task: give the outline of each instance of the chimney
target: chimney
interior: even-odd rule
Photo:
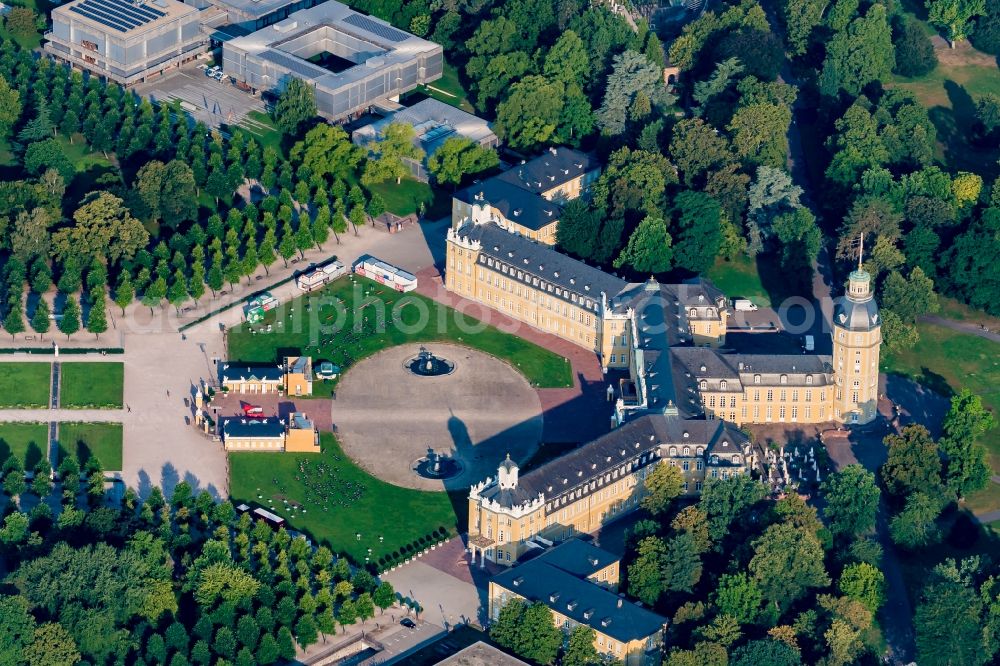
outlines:
[[[557,148],[555,147],[550,147],[550,153],[553,155],[557,155]]]

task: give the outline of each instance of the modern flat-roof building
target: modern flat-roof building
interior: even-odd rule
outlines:
[[[501,174],[465,188],[454,194],[452,210],[452,228],[457,230],[469,221],[478,224],[492,222],[501,228],[529,239],[554,246],[562,204],[586,194],[602,170],[599,162],[588,154],[568,148],[549,148],[545,154],[516,166]]]
[[[390,114],[383,118],[352,131],[352,140],[356,145],[364,146],[381,138],[381,134],[385,126],[391,123],[404,123],[413,126],[416,134],[415,142],[425,153],[423,160],[406,160],[411,170],[411,176],[423,182],[429,181],[429,175],[426,169],[426,161],[448,138],[463,137],[482,147],[493,148],[498,145],[499,140],[488,122],[474,115],[435,99],[429,98]]]
[[[200,29],[199,10],[178,0],[153,0],[149,2],[118,0],[74,0],[51,10],[52,30],[46,34],[45,51],[73,65],[127,86],[140,82],[197,57],[207,46],[208,38]]]
[[[206,6],[214,6],[225,11],[227,15],[226,25],[236,25],[242,29],[251,32],[275,23],[284,19],[294,12],[315,6],[323,0],[191,0],[192,4],[200,3]]]
[[[628,666],[650,666],[660,663],[664,629],[667,623],[665,618],[623,598],[614,592],[618,583],[619,562],[617,557],[591,544],[576,540],[570,540],[520,565],[493,577],[489,585],[489,618],[496,622],[502,608],[513,599],[522,599],[529,603],[541,602],[551,610],[554,624],[568,633],[580,625],[592,628],[595,634],[594,646],[598,653],[622,662]]]
[[[443,52],[441,46],[394,28],[386,22],[354,11],[339,2],[329,0],[319,5],[292,13],[284,20],[244,36],[223,43],[223,72],[254,89],[276,93],[280,92],[290,78],[300,78],[314,89],[318,112],[329,120],[339,120],[363,111],[380,100],[397,97],[421,84],[440,79],[443,67]]]

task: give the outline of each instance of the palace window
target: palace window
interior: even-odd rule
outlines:
[[[786,408],[782,405],[779,409],[779,420],[783,421],[785,418],[786,412]]]
[[[791,418],[793,421],[797,420],[798,416],[798,409],[795,405],[791,409]]]
[[[781,375],[779,381],[781,385],[787,384],[787,375]]]
[[[780,401],[784,402],[786,399],[787,395],[785,390],[781,390],[780,393]]]
[[[690,470],[690,465],[689,461],[685,460],[682,464],[682,470],[686,472]]]
[[[760,384],[761,382],[761,377],[759,374],[754,376],[754,384]]]
[[[704,391],[707,390],[707,381],[701,379],[700,384],[700,390]]]
[[[766,400],[769,402],[773,401],[773,390],[768,390],[766,396]]]
[[[713,408],[715,407],[715,403],[716,401],[715,396],[710,396],[708,402],[709,402],[708,406]]]
[[[683,456],[687,457],[690,456],[690,447],[686,446],[683,449]]]
[[[698,471],[702,471],[704,467],[704,465],[703,461],[699,459],[696,464],[696,468]]]
[[[720,389],[723,390],[727,390],[727,381],[725,380],[721,380],[720,383]]]
[[[733,396],[730,398],[730,402],[729,404],[730,408],[735,408],[736,406],[736,398],[737,397]]]
[[[807,375],[805,379],[806,385],[812,385],[813,383],[813,376],[811,375]]]
[[[793,390],[792,393],[792,400],[793,402],[797,402],[799,398],[798,399],[798,395],[799,395],[797,390]]]

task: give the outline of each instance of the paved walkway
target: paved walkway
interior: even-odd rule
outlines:
[[[923,322],[944,327],[955,331],[972,335],[995,342],[1000,343],[1000,333],[976,324],[958,321],[934,315],[926,315],[919,318]]]

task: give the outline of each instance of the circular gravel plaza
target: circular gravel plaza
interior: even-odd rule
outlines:
[[[495,474],[499,462],[508,454],[521,463],[536,451],[542,434],[542,411],[538,396],[523,375],[505,362],[487,354],[458,345],[428,342],[425,346],[434,355],[454,363],[454,371],[442,376],[421,376],[411,373],[405,364],[420,353],[420,344],[407,344],[387,349],[354,365],[344,374],[336,390],[332,416],[343,451],[370,473],[397,486],[426,490],[462,489]],[[413,470],[432,451],[452,456],[460,463],[461,472],[444,480],[424,478]]]

